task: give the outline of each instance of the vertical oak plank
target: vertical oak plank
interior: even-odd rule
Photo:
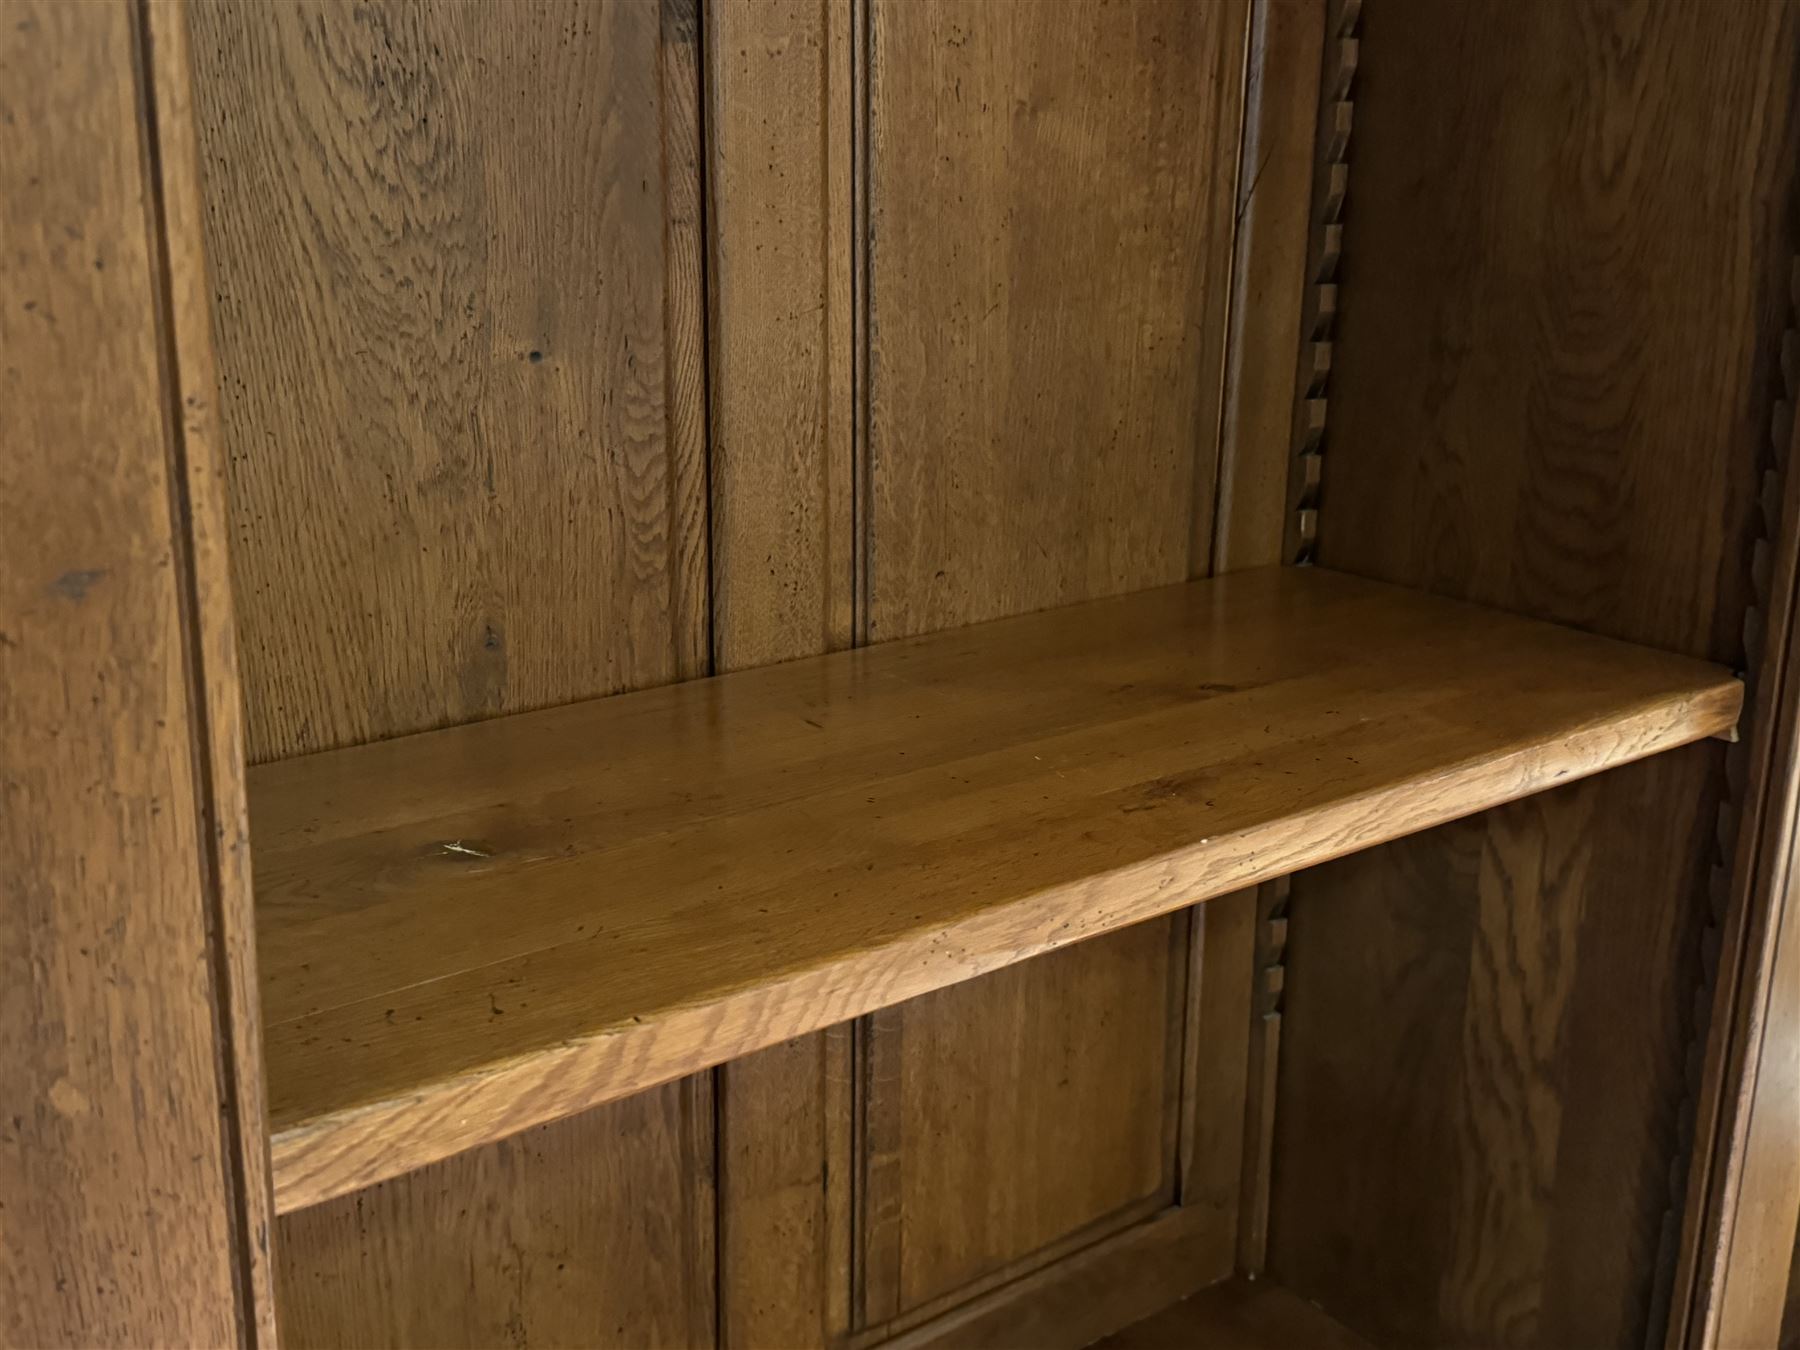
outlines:
[[[716,661],[721,672],[850,646],[853,635],[851,172],[850,31],[842,7],[815,0],[712,0],[708,12],[710,170],[713,594]]]
[[[0,1338],[11,1344],[269,1344],[273,1325],[265,1262],[270,1212],[243,842],[242,760],[236,738],[230,608],[216,515],[211,357],[193,216],[193,160],[179,10],[112,3],[72,6],[8,0],[0,27],[0,398],[7,450],[0,458],[0,760],[0,1127]]]
[[[199,769],[210,809],[204,822],[220,903],[211,916],[219,996],[230,1045],[221,1062],[238,1132],[233,1183],[243,1200],[246,1228],[239,1244],[255,1342],[274,1344],[276,1329],[270,1234],[274,1213],[267,1132],[260,997],[257,979],[242,697],[230,583],[225,473],[227,456],[220,419],[215,338],[202,226],[204,210],[193,94],[195,81],[187,0],[166,0],[140,7],[152,95],[170,347],[171,396],[178,404],[181,487],[194,590],[188,618],[195,646],[202,749]]]
[[[712,0],[707,9],[713,658],[721,672],[849,646],[854,638],[853,404],[850,32],[848,11],[823,0]],[[720,1069],[720,1335],[727,1347],[827,1345],[850,1327],[851,1031],[848,1025],[733,1061]]]

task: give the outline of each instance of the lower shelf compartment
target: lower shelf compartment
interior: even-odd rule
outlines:
[[[1092,1350],[1373,1350],[1372,1344],[1344,1327],[1321,1309],[1266,1279],[1252,1280],[1238,1277],[1207,1288],[1095,1344]]]

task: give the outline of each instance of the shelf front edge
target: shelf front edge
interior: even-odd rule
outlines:
[[[1044,953],[1696,741],[1729,733],[1741,712],[1742,684],[1722,676],[1718,684],[1482,762],[1454,765],[1231,835],[1206,839],[1132,866],[1068,882],[984,909],[945,929],[913,933],[707,1001],[662,1009],[649,1016],[430,1082],[404,1093],[275,1128],[271,1141],[277,1209],[286,1213],[386,1180],[473,1147],[642,1091],[735,1058]]]

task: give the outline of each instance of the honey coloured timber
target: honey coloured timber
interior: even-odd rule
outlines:
[[[1317,569],[1264,569],[853,651],[261,766],[250,774],[257,908],[278,1207],[295,1209],[489,1140],[1044,952],[1733,727],[1741,685],[1716,666]]]

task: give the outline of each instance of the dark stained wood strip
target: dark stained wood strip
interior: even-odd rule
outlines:
[[[1298,367],[1293,379],[1293,453],[1288,465],[1286,559],[1291,562],[1310,563],[1316,554],[1324,443],[1329,405],[1328,392],[1335,330],[1338,274],[1342,253],[1348,177],[1348,155],[1353,117],[1352,93],[1360,54],[1358,32],[1362,0],[1328,0],[1314,133],[1311,228],[1306,246],[1305,286],[1298,338]]]

